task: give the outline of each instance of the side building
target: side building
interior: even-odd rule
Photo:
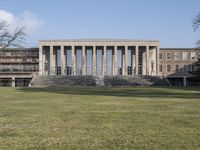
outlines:
[[[19,87],[24,87],[29,86],[29,84],[32,78],[39,70],[39,49],[37,48],[28,48],[20,49],[16,48],[13,48],[9,49],[0,49],[0,86]]]
[[[200,49],[194,48],[162,48],[160,49],[159,58],[159,74],[165,76],[173,86],[200,86],[200,81],[198,81],[195,79],[193,77],[189,72],[191,72],[197,69],[195,65],[194,65],[198,60],[199,55],[200,53]]]

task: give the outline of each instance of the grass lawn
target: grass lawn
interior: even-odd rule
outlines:
[[[169,149],[184,149],[191,150],[200,149],[200,89],[184,88],[179,89],[175,88],[134,87],[103,88],[93,87],[68,87],[64,88],[0,88],[0,149],[6,150],[13,149],[21,150],[26,149],[46,149],[50,150],[61,149],[70,149],[96,150],[101,149],[106,150],[114,149],[118,150],[127,149],[139,149],[143,150],[148,149],[156,150]]]

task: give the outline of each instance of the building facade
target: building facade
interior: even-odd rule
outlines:
[[[23,49],[6,49],[0,50],[0,86],[10,86],[17,87],[22,86],[20,87],[28,86],[34,74],[38,72],[39,70],[39,55],[38,48],[33,48],[27,49],[29,48],[25,48]]]
[[[159,58],[159,74],[166,76],[169,81],[170,81],[172,85],[177,86],[182,86],[199,84],[200,85],[196,80],[193,80],[192,76],[190,73],[197,69],[194,64],[198,61],[198,58],[200,53],[200,49],[190,48],[162,48],[160,49]]]
[[[160,48],[160,41],[126,40],[97,40],[93,39],[91,40],[43,40],[39,42],[39,48],[7,49],[0,50],[0,86],[11,86],[15,87],[24,86],[28,86],[35,75],[37,74],[41,76],[55,76],[59,75],[66,76],[83,76],[87,75],[104,77],[102,76],[162,76],[169,80],[172,85],[177,86],[196,85],[200,86],[200,80],[198,83],[189,72],[197,69],[194,64],[198,59],[200,53],[200,49],[188,48]]]
[[[150,75],[154,76],[158,74],[159,61],[158,60],[160,45],[159,41],[147,41],[125,40],[44,40],[40,41],[39,56],[40,56],[39,61],[40,62],[39,67],[40,68],[39,73],[41,75],[86,75],[101,76],[130,75],[134,76],[141,75]]]

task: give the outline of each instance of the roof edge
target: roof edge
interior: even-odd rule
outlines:
[[[130,39],[57,39],[59,40],[51,39],[53,40],[49,39],[51,40],[39,40],[39,42],[161,42],[158,40],[146,40]]]

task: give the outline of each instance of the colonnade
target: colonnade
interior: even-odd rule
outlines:
[[[125,76],[130,75],[134,76],[141,75],[151,75],[153,76],[158,74],[158,63],[159,45],[159,41],[149,41],[117,40],[63,40],[57,41],[40,41],[39,60],[39,75],[80,75],[107,76],[105,75],[112,76],[121,75]],[[91,65],[91,68],[87,67]]]

